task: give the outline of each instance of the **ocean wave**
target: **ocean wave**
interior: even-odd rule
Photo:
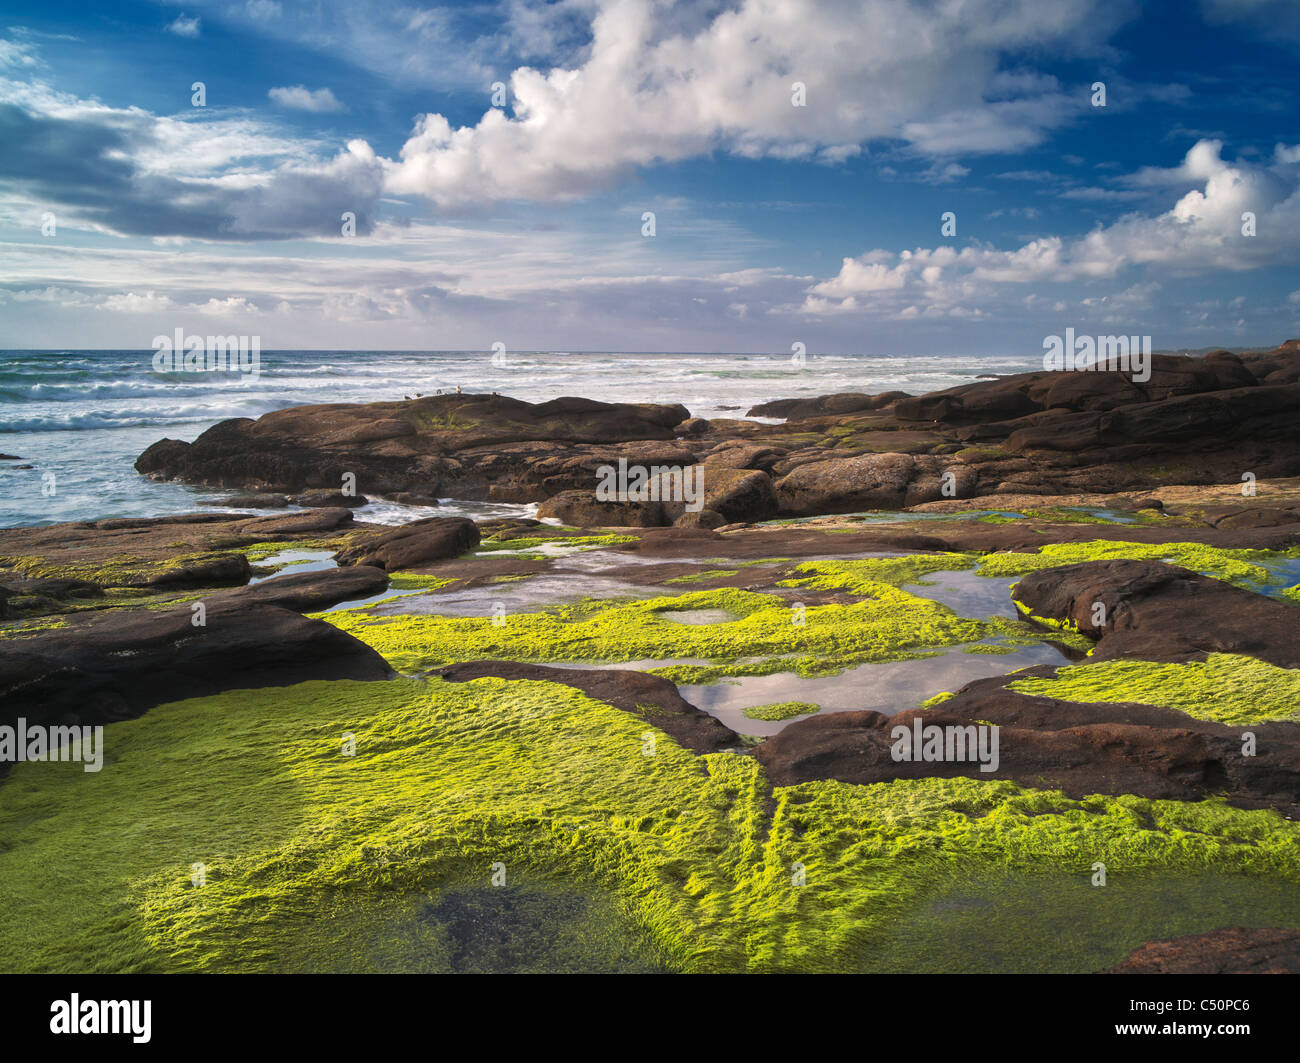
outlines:
[[[191,424],[208,424],[237,417],[252,417],[301,404],[295,401],[265,397],[222,407],[205,404],[189,404],[156,411],[142,411],[138,409],[103,409],[61,412],[46,412],[25,417],[6,417],[0,424],[0,433],[26,433],[99,429],[120,429],[156,426],[161,427]]]

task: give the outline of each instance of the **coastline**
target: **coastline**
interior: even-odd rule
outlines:
[[[945,969],[1089,972],[1148,962],[1152,940],[1176,937],[1205,964],[1292,963],[1300,920],[1299,804],[1300,448],[1295,447],[1300,341],[1266,353],[1157,363],[1142,391],[1120,375],[1028,373],[921,395],[841,393],[757,404],[753,420],[693,417],[686,406],[468,395],[294,408],[216,425],[191,442],[159,440],[139,455],[140,474],[201,484],[247,506],[0,530],[0,721],[104,727],[103,769],[90,784],[66,761],[19,763],[0,781],[1,883],[15,902],[0,943],[9,970],[417,970],[524,969],[746,971],[930,969],[968,912],[986,927]],[[67,836],[90,812],[105,828],[96,848],[118,885],[83,911],[62,908],[35,934],[15,932],[41,902],[40,866],[76,878]],[[895,756],[896,728],[999,736],[997,757]],[[473,521],[436,503],[459,497],[536,511]],[[370,497],[404,500],[421,519],[386,526],[365,520]],[[601,468],[650,470],[641,485],[600,497]],[[1091,911],[1090,933],[1063,943],[1052,910]],[[148,844],[126,853],[107,840],[125,822],[141,823]],[[185,870],[197,860],[210,877],[197,905]],[[43,807],[44,835],[22,826],[32,800]],[[500,954],[477,937],[485,926],[511,944]]]

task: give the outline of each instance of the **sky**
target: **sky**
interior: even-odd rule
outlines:
[[[1297,0],[772,0],[678,4],[651,0],[510,0],[444,4],[350,0],[188,0],[174,2],[0,0],[0,348],[149,348],[155,335],[187,332],[258,336],[263,349],[464,349],[775,352],[980,355],[1037,353],[1051,334],[1150,335],[1155,349],[1270,346],[1300,333],[1300,10]]]

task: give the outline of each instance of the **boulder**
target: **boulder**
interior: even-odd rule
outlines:
[[[544,519],[557,519],[567,525],[582,527],[649,527],[664,526],[670,522],[662,503],[655,501],[635,501],[599,500],[593,490],[566,490],[541,503],[537,511],[538,517]]]
[[[1158,662],[1200,659],[1214,652],[1250,655],[1286,668],[1300,668],[1300,631],[1295,606],[1162,562],[1119,560],[1081,563],[1029,573],[1016,584],[1011,595],[1034,617],[1068,623],[1098,642],[1091,656],[1097,660],[1129,656]]]
[[[289,500],[292,504],[308,508],[325,508],[342,507],[350,509],[362,507],[369,503],[369,499],[363,495],[355,494],[346,494],[340,490],[315,489],[290,496]]]
[[[914,456],[902,454],[873,454],[860,457],[827,460],[801,465],[776,482],[775,491],[781,512],[797,515],[852,512],[873,509],[896,509],[902,506],[917,468]]]
[[[481,542],[478,528],[471,519],[458,517],[432,517],[406,524],[368,537],[354,545],[335,554],[335,559],[342,565],[373,566],[386,572],[414,567],[457,556],[474,548]]]
[[[195,626],[190,605],[164,610],[115,611],[70,617],[63,626],[48,632],[0,641],[0,724],[13,725],[20,716],[32,724],[97,725],[134,717],[159,704],[231,690],[288,685],[315,679],[385,679],[392,671],[374,650],[332,625],[268,603],[215,602],[206,611],[205,625]]]

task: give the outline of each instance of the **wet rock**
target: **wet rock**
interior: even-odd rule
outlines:
[[[837,393],[810,399],[795,399],[777,400],[752,406],[747,413],[749,417],[783,417],[789,420],[795,420],[878,409],[907,396],[903,392],[893,391],[875,395],[860,393]]]
[[[587,455],[584,445],[673,439],[676,427],[690,416],[681,405],[603,403],[581,398],[562,398],[536,405],[499,395],[443,395],[398,402],[305,406],[272,412],[254,420],[243,418],[219,422],[190,444],[165,439],[149,447],[136,461],[137,470],[152,477],[292,493],[307,488],[336,488],[343,474],[352,473],[360,490],[387,496],[399,492],[503,500],[535,500],[560,489],[545,486],[556,464]]]
[[[1243,509],[1222,515],[1212,521],[1213,527],[1232,528],[1257,528],[1293,525],[1300,523],[1300,511],[1292,509],[1282,509],[1265,507]]]
[[[476,661],[451,665],[428,673],[453,682],[462,682],[485,677],[493,677],[514,680],[541,680],[560,683],[579,689],[591,697],[642,718],[696,753],[709,753],[738,744],[740,738],[722,723],[681,698],[675,685],[665,679],[635,670],[605,669],[578,669],[502,661]]]
[[[657,501],[607,501],[598,499],[594,491],[573,490],[563,492],[541,503],[536,511],[541,519],[557,519],[567,525],[592,528],[611,527],[652,527],[665,525],[670,522],[663,505]]]
[[[358,565],[328,570],[296,573],[291,568],[287,574],[275,576],[250,586],[212,593],[204,597],[204,602],[227,602],[271,604],[302,613],[318,611],[340,603],[365,598],[387,589],[388,575],[382,568]]]
[[[724,526],[728,523],[726,518],[716,511],[706,509],[698,512],[685,512],[675,520],[673,526],[679,528],[688,528],[697,527],[709,529],[716,529]]]
[[[436,507],[441,504],[436,496],[426,493],[402,491],[392,495],[392,500],[400,504],[427,507]]]
[[[189,605],[166,610],[115,611],[87,616],[73,616],[57,629],[17,639],[0,640],[0,723],[11,725],[21,716],[31,723],[94,725],[137,716],[163,702],[213,694],[230,689],[288,685],[312,679],[383,679],[392,671],[374,650],[331,625],[267,603],[217,602],[206,610],[206,624],[195,627]]]
[[[203,500],[199,504],[206,506],[235,508],[274,509],[286,508],[289,504],[289,500],[285,495],[275,494],[257,493],[259,494],[240,494],[212,500]]]
[[[316,489],[292,495],[289,500],[292,504],[309,508],[330,508],[341,507],[351,509],[367,505],[370,501],[366,496],[358,494],[349,495],[339,490]]]
[[[481,542],[478,528],[472,520],[459,517],[433,517],[412,522],[368,537],[357,544],[339,552],[334,556],[340,565],[374,566],[388,573],[457,556],[475,548]]]
[[[1300,930],[1292,928],[1258,928],[1232,927],[1177,938],[1148,942],[1132,952],[1125,960],[1101,973],[1118,974],[1300,974]]]
[[[1092,794],[1132,794],[1157,799],[1196,800],[1216,794],[1245,808],[1271,807],[1291,816],[1300,810],[1295,780],[1300,769],[1300,725],[1283,721],[1250,725],[1259,742],[1257,757],[1242,757],[1240,729],[1191,718],[1175,710],[1128,704],[1094,705],[1034,697],[1005,689],[1007,681],[1052,673],[1051,667],[1042,667],[969,684],[932,710],[911,709],[891,716],[872,711],[828,713],[793,722],[755,751],[776,786],[830,778],[852,783],[874,783],[900,778],[963,777],[987,780],[1009,779],[1024,786],[1060,790],[1077,799]],[[984,772],[973,757],[964,761],[897,761],[892,757],[893,727],[912,728],[914,720],[925,726],[976,728],[981,724],[999,726],[997,770]]]
[[[353,525],[353,515],[349,509],[341,507],[331,507],[273,516],[249,518],[237,522],[233,529],[238,535],[270,540],[288,536],[335,531]]]
[[[303,407],[216,424],[192,444],[162,439],[141,455],[136,468],[150,476],[284,493],[336,486],[342,473],[355,473],[360,489],[389,498],[400,492],[506,502],[540,502],[570,491],[594,491],[599,466],[617,463],[749,468],[787,482],[781,511],[801,515],[917,505],[939,498],[938,477],[947,470],[962,478],[955,497],[1160,491],[1175,477],[1182,484],[1238,483],[1244,470],[1262,479],[1300,475],[1300,346],[1289,341],[1273,351],[1238,355],[1220,351],[1203,358],[1154,356],[1149,381],[1121,372],[1033,372],[982,380],[922,396],[843,394],[759,404],[750,415],[789,418],[781,425],[714,417],[705,425],[679,405],[606,404],[573,397],[535,405],[500,396],[435,396],[394,403]],[[906,457],[916,462],[904,483],[880,468],[826,464],[879,459],[901,468]],[[641,515],[639,525],[669,523],[678,513]]]
[[[778,508],[776,494],[770,477],[764,472],[750,469],[700,466],[703,483],[703,508],[718,513],[728,522],[743,521],[747,522],[760,521],[775,516]]]
[[[775,483],[775,492],[782,512],[797,515],[852,512],[871,509],[898,509],[904,505],[918,472],[918,462],[912,455],[888,453],[822,461],[801,465]],[[935,476],[932,495],[939,498],[940,482]],[[934,500],[930,498],[915,498],[916,502]]]
[[[1024,576],[1011,593],[1035,617],[1067,622],[1097,641],[1092,658],[1134,657],[1157,661],[1199,660],[1214,652],[1250,655],[1283,667],[1300,668],[1300,630],[1294,606],[1172,565],[1147,561],[1096,561],[1037,571]]]
[[[753,469],[770,473],[777,462],[788,453],[788,449],[774,446],[732,441],[717,448],[704,459],[703,464],[707,469],[716,466],[737,469]]]

